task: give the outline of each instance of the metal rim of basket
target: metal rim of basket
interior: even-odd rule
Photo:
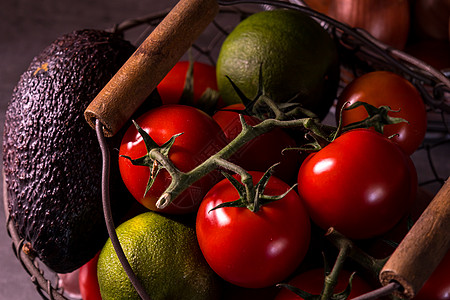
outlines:
[[[438,130],[448,137],[450,129],[447,123],[446,114],[450,114],[450,70],[439,71],[425,63],[399,50],[390,47],[378,41],[365,31],[361,29],[351,27],[309,8],[300,0],[290,0],[291,2],[260,0],[220,0],[220,15],[228,14],[238,16],[240,20],[255,12],[242,9],[238,5],[247,4],[259,6],[259,10],[266,10],[276,8],[283,8],[301,11],[316,19],[339,43],[341,51],[346,51],[348,55],[358,56],[356,63],[352,66],[346,66],[355,78],[358,74],[358,67],[373,69],[389,70],[401,74],[415,85],[423,97],[424,101],[429,108],[441,116],[442,127]],[[9,214],[7,196],[4,188],[3,198],[6,220],[7,231],[12,240],[12,247],[15,255],[29,275],[39,295],[44,299],[68,300],[72,298],[64,294],[64,290],[47,278],[39,265],[37,259],[26,251],[28,242],[20,237]],[[139,18],[125,21],[115,26],[109,30],[122,33],[137,26],[146,25],[147,29],[140,36],[147,36],[167,14],[169,9]],[[219,22],[215,20],[212,25],[218,33],[205,48],[195,43],[191,47],[212,63],[216,64],[211,51],[216,48],[230,31]],[[109,200],[107,189],[103,189],[104,212],[110,237],[115,234],[114,225],[111,220],[108,220]],[[427,147],[428,158],[433,172],[436,179],[432,180],[443,184],[445,179],[440,177],[435,170],[429,149],[435,146],[450,142],[448,138]],[[103,153],[102,144],[102,130],[97,125],[97,134],[104,159],[103,175],[106,181],[109,174],[107,162],[109,153]],[[137,289],[143,299],[149,299],[147,294],[138,285]]]

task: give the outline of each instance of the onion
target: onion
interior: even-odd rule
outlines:
[[[407,44],[404,51],[409,54],[427,63],[433,67],[438,70],[449,69],[450,67],[450,42],[447,40],[429,39],[428,37],[427,39],[423,39]]]
[[[329,7],[331,3],[333,0],[304,0],[303,2],[308,6],[313,9],[324,14],[328,14]]]
[[[336,0],[332,1],[328,0],[305,0],[305,3],[315,10],[324,13],[337,20],[347,24],[353,27],[363,28],[376,38],[382,42],[398,49],[403,49],[408,38],[410,23],[410,5],[408,0]]]
[[[420,37],[445,40],[450,39],[450,0],[416,0],[414,7],[414,13],[412,21],[414,29]]]

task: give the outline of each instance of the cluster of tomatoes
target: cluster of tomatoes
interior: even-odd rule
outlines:
[[[350,110],[344,108],[361,100],[376,107],[388,106],[392,109],[389,113],[398,123],[384,126],[382,134],[372,129],[354,129],[345,131],[319,150],[306,155],[295,150],[283,151],[298,146],[298,140],[280,127],[252,139],[226,159],[235,166],[236,174],[224,177],[220,172],[221,167],[207,174],[186,189],[165,208],[157,208],[156,203],[172,181],[169,172],[155,161],[146,159],[148,152],[155,147],[165,154],[179,171],[188,172],[218,153],[238,136],[242,129],[240,114],[245,108],[242,104],[226,107],[210,115],[194,107],[206,89],[217,90],[214,67],[194,62],[194,93],[189,105],[180,104],[189,62],[179,62],[158,87],[163,105],[144,113],[125,134],[120,149],[119,165],[122,177],[131,194],[147,208],[170,214],[195,213],[198,242],[207,262],[217,274],[231,284],[246,288],[263,288],[273,286],[290,277],[304,259],[311,247],[311,229],[314,225],[323,230],[333,227],[348,238],[358,240],[374,238],[390,231],[409,214],[415,205],[417,184],[417,174],[409,156],[421,145],[426,129],[426,111],[420,95],[411,83],[396,74],[380,71],[366,74],[356,79],[343,90],[336,107],[344,127],[367,118],[371,111],[361,106]],[[295,278],[289,283],[311,293],[320,294],[323,284],[323,270],[314,269]],[[373,289],[355,276],[353,297]],[[276,299],[296,299],[297,295],[284,289]],[[254,116],[244,115],[245,123],[252,126],[262,122]],[[344,270],[338,289],[345,286],[350,275]],[[267,170],[273,170],[268,177]]]

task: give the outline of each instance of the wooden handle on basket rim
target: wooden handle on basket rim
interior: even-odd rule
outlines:
[[[417,221],[402,241],[384,266],[380,274],[380,281],[382,285],[386,285],[393,281],[398,282],[402,287],[402,291],[396,292],[399,297],[410,299],[414,297],[435,269],[450,248],[450,176],[443,186]]]
[[[218,0],[181,0],[177,4],[145,40],[89,105],[84,114],[87,121],[95,130],[95,120],[98,119],[104,127],[104,135],[110,137],[117,133],[130,117],[152,92],[158,84],[189,48],[197,38],[216,16],[219,10]]]

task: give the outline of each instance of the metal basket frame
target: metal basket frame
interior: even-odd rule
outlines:
[[[218,18],[211,24],[212,28],[216,33],[208,39],[209,42],[205,45],[196,42],[191,47],[196,53],[193,57],[205,59],[211,64],[215,64],[215,57],[219,46],[234,26],[221,24],[220,17],[225,15],[236,17],[236,23],[253,13],[262,9],[283,8],[301,11],[316,19],[338,42],[339,50],[344,59],[343,66],[348,72],[349,78],[341,80],[342,87],[351,79],[371,70],[389,70],[401,75],[413,83],[422,95],[427,108],[438,116],[438,120],[434,125],[433,132],[439,132],[443,138],[439,138],[435,143],[422,146],[426,151],[435,178],[432,182],[436,181],[442,184],[445,180],[436,171],[431,153],[432,149],[450,142],[450,133],[448,119],[450,112],[450,80],[445,76],[450,76],[450,70],[439,71],[427,64],[401,51],[388,46],[378,41],[365,31],[361,29],[351,27],[302,5],[279,1],[254,0],[244,1],[239,0],[235,1],[218,1],[221,6]],[[39,264],[38,258],[34,257],[27,249],[29,243],[20,237],[9,214],[7,196],[4,188],[3,198],[6,218],[7,231],[12,240],[13,251],[35,285],[38,293],[44,299],[71,300],[59,286],[47,278]],[[147,26],[136,43],[140,43],[141,37],[146,37],[167,14],[169,9],[139,18],[125,21],[114,26],[108,30],[125,34],[127,30],[143,25]],[[109,203],[104,203],[105,218],[107,219],[107,212]],[[253,5],[256,9],[248,10],[248,5]],[[101,130],[97,130],[97,135],[101,134]],[[102,137],[98,137],[100,144]],[[114,226],[111,221],[109,226]],[[303,1],[295,1],[301,4]]]

